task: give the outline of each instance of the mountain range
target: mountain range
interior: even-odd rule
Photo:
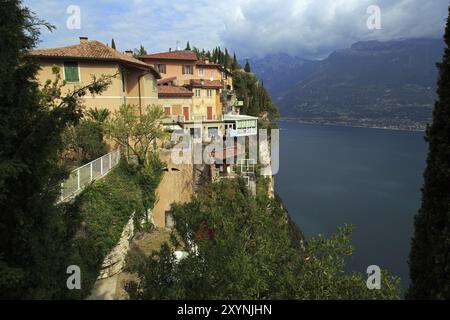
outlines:
[[[436,63],[442,59],[444,44],[441,39],[404,39],[383,42],[377,41],[367,41],[354,43],[350,48],[334,51],[324,60],[310,60],[281,53],[268,55],[262,58],[249,59],[253,71],[267,88],[278,107],[283,118],[304,122],[422,130],[430,120],[435,97],[437,74]]]

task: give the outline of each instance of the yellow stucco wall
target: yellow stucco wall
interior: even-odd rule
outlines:
[[[220,70],[216,68],[198,66],[192,61],[174,61],[146,59],[144,57],[143,61],[148,64],[156,68],[156,64],[164,64],[166,67],[166,73],[160,73],[162,78],[177,77],[177,85],[181,85],[188,84],[190,79],[206,79],[221,80],[222,76]],[[187,64],[192,65],[193,74],[183,74],[183,66]],[[199,75],[199,69],[203,69],[203,75]]]
[[[195,73],[194,76],[195,79],[200,79],[211,80],[209,79],[216,80],[221,80],[221,73],[218,69],[212,68],[206,68],[199,66],[201,67],[196,67]],[[199,69],[203,69],[203,76],[198,73],[199,71],[198,72]]]
[[[207,107],[212,107],[213,113],[213,119],[218,119],[221,117],[222,113],[219,90],[217,89],[212,89],[212,96],[210,97],[207,96],[207,89],[200,89],[200,97],[195,97],[195,89],[193,89],[194,94],[193,99],[193,115],[198,116],[202,116],[207,117]]]
[[[92,62],[78,61],[80,82],[74,83],[67,83],[63,90],[63,94],[89,84],[92,80],[93,74],[98,78],[102,75],[117,75],[111,79],[111,83],[107,89],[99,95],[86,95],[84,98],[86,108],[106,108],[112,111],[118,110],[121,104],[127,103],[139,105],[139,94],[138,77],[144,73],[141,70],[132,68],[124,68],[125,73],[125,93],[122,87],[122,76],[119,64],[115,63],[101,62]],[[142,106],[159,104],[156,85],[156,80],[152,74],[147,73],[140,79],[141,103]],[[56,65],[60,67],[62,77],[64,78],[64,69],[62,60],[53,60],[45,59],[40,61],[41,68],[38,74],[37,79],[40,84],[44,85],[47,79],[54,80],[56,76],[52,74],[52,66]]]
[[[164,78],[172,77],[176,77],[179,85],[187,84],[190,79],[195,79],[196,72],[195,69],[195,62],[191,61],[178,62],[164,61],[156,61],[143,59],[143,63],[144,62],[156,68],[156,64],[166,64],[166,73],[160,73],[161,77]],[[183,65],[187,64],[192,65],[193,74],[183,74]]]
[[[189,114],[191,117],[192,113],[192,98],[172,97],[174,98],[163,98],[159,99],[159,105],[163,108],[169,107],[171,111],[171,115],[183,115],[183,108],[188,107],[189,109]]]

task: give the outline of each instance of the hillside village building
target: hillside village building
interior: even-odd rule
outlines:
[[[103,75],[115,75],[110,86],[101,94],[83,96],[87,108],[106,108],[111,111],[118,110],[123,103],[132,104],[142,107],[149,105],[160,105],[168,115],[165,124],[169,130],[182,130],[194,137],[202,138],[206,141],[227,136],[233,137],[255,135],[257,131],[257,118],[239,114],[239,107],[233,88],[232,72],[220,65],[207,60],[200,60],[194,51],[173,51],[139,56],[139,60],[134,58],[131,51],[120,52],[96,40],[90,40],[86,37],[80,37],[80,44],[57,48],[34,50],[29,53],[39,61],[41,69],[37,77],[42,86],[48,79],[54,80],[55,76],[51,71],[54,64],[60,67],[62,77],[66,82],[65,90],[69,91],[88,84],[94,76],[98,78]]]
[[[166,118],[163,122],[168,131],[179,131],[205,142],[257,135],[257,117],[239,114],[239,106],[233,86],[232,72],[213,62],[199,59],[194,51],[174,51],[145,55],[135,59],[130,51],[122,53],[98,41],[90,40],[86,37],[80,37],[80,44],[56,48],[30,51],[30,56],[36,58],[41,67],[37,77],[38,82],[43,86],[49,79],[54,81],[55,77],[52,71],[54,65],[60,67],[62,79],[66,81],[66,86],[62,89],[68,92],[91,83],[94,76],[98,78],[104,75],[114,76],[111,80],[111,85],[101,94],[83,96],[84,102],[87,108],[105,108],[112,112],[116,111],[123,103],[136,105],[142,108],[149,105],[158,105],[166,112]],[[158,188],[157,193],[160,199],[153,209],[154,224],[158,227],[166,227],[171,219],[171,203],[176,202],[184,202],[189,200],[200,177],[208,170],[211,180],[236,176],[232,169],[234,161],[238,156],[238,149],[234,147],[221,150],[214,150],[210,155],[216,162],[197,166],[184,164],[175,166],[170,162],[170,151],[161,151],[160,157],[167,163],[164,176]],[[244,177],[250,180],[255,178],[249,170]],[[244,159],[247,168],[249,162],[254,163],[253,159]]]
[[[169,51],[165,52],[139,56],[139,59],[155,68],[161,75],[163,79],[158,81],[158,89],[160,101],[168,116],[171,128],[183,128],[185,133],[189,132],[194,137],[202,136],[204,140],[210,141],[213,137],[255,135],[257,130],[257,117],[240,116],[238,103],[233,88],[232,72],[221,65],[207,60],[200,60],[194,51]],[[193,93],[190,101],[185,100],[187,93],[186,89]],[[195,124],[201,121],[201,127]],[[186,95],[180,93],[185,91]],[[238,129],[249,129],[236,131]],[[255,121],[248,121],[250,119]]]
[[[37,59],[41,67],[37,78],[42,86],[48,79],[55,80],[55,75],[51,72],[54,65],[59,66],[62,78],[67,82],[63,90],[70,91],[78,87],[84,86],[92,82],[92,76],[98,78],[102,75],[115,75],[110,86],[100,95],[87,95],[83,97],[85,104],[88,108],[106,108],[111,111],[117,110],[124,103],[137,105],[141,107],[154,104],[159,104],[157,86],[157,80],[161,78],[160,74],[151,66],[133,58],[131,51],[123,53],[109,47],[99,41],[91,40],[86,37],[80,37],[80,44],[63,47],[30,51],[30,55]]]

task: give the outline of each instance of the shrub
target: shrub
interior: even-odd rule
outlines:
[[[64,136],[66,145],[70,153],[72,153],[75,158],[78,165],[84,164],[96,159],[107,153],[107,146],[103,139],[103,129],[100,123],[89,120],[84,120],[77,125],[67,129]]]
[[[89,294],[98,276],[104,258],[118,242],[124,227],[134,212],[135,217],[143,217],[146,211],[145,205],[149,204],[149,198],[154,198],[154,192],[159,182],[159,177],[154,178],[133,166],[127,164],[125,160],[121,160],[118,166],[111,171],[104,179],[95,182],[84,190],[75,201],[74,210],[79,212],[80,220],[76,222],[79,226],[77,233],[73,242],[73,253],[69,264],[79,265],[81,271],[82,289],[69,292],[67,298],[84,298]],[[151,181],[149,185],[144,184]]]

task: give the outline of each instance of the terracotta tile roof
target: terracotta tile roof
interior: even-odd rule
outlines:
[[[161,97],[190,97],[194,94],[193,93],[192,91],[184,87],[176,86],[159,85],[158,88],[158,96]]]
[[[242,152],[238,153],[238,149],[237,147],[233,147],[231,148],[227,148],[215,150],[212,153],[213,156],[217,161],[218,159],[222,160],[229,159],[240,155],[243,154],[242,150],[239,150]]]
[[[93,60],[112,61],[121,63],[143,69],[149,70],[154,74],[157,79],[162,78],[154,68],[143,62],[131,56],[122,53],[112,48],[111,48],[100,42],[95,40],[91,40],[75,45],[56,48],[33,50],[28,53],[32,56],[47,58],[66,58],[80,60]]]
[[[189,85],[186,86],[191,87],[210,88],[221,89],[223,86],[220,80],[216,80],[210,81],[212,80],[196,79],[191,79]]]
[[[211,62],[207,62],[203,60],[200,60],[196,62],[196,65],[203,67],[219,68],[220,69],[223,67],[219,64]]]
[[[157,81],[157,84],[160,85],[169,83],[174,81],[178,78],[174,76],[175,77],[170,77],[161,79]]]
[[[168,52],[165,52],[152,54],[142,55],[138,58],[141,59],[154,59],[173,60],[190,60],[195,61],[199,60],[195,52],[189,51],[172,51]]]

